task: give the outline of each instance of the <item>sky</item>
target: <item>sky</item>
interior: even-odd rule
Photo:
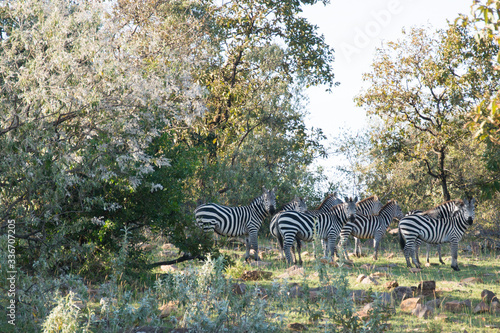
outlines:
[[[306,119],[306,124],[311,127],[321,128],[328,137],[329,142],[337,138],[343,129],[357,131],[367,126],[367,120],[364,110],[356,106],[353,100],[355,96],[359,94],[363,85],[362,74],[370,71],[370,66],[374,57],[376,48],[382,46],[384,42],[394,41],[402,36],[401,32],[403,28],[426,26],[437,29],[447,27],[447,19],[452,21],[461,13],[470,15],[472,0],[365,0],[351,1],[331,0],[326,6],[321,3],[311,6],[305,6],[302,14],[310,23],[318,26],[318,32],[324,36],[326,43],[333,47],[335,51],[334,71],[335,79],[341,84],[328,93],[324,86],[310,88],[305,92],[309,99],[308,110],[310,114]],[[339,157],[331,157],[325,160],[319,160],[318,164],[326,168],[327,173],[339,163]]]

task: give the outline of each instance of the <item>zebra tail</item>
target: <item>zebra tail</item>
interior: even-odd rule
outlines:
[[[400,226],[398,223],[398,236],[401,249],[404,250],[405,244],[406,246],[406,241],[402,233],[401,232]]]

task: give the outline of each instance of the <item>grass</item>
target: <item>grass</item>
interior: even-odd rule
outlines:
[[[160,328],[165,332],[181,327],[195,327],[198,332],[223,332],[225,327],[230,332],[266,332],[271,331],[288,332],[295,331],[290,325],[295,324],[312,332],[374,332],[383,330],[393,332],[491,332],[492,328],[500,326],[500,316],[489,314],[475,314],[471,311],[481,300],[481,291],[487,288],[500,296],[500,261],[494,252],[472,253],[465,250],[468,244],[465,240],[460,245],[458,264],[462,271],[456,272],[451,269],[449,246],[443,246],[442,252],[446,265],[440,265],[434,249],[430,266],[417,273],[410,273],[395,236],[387,234],[383,241],[378,260],[372,261],[373,250],[364,245],[362,258],[351,257],[353,266],[335,267],[314,257],[312,243],[305,244],[303,249],[304,273],[284,279],[278,277],[287,272],[288,266],[279,256],[277,244],[272,240],[260,239],[261,256],[267,267],[255,267],[243,261],[244,247],[226,244],[219,252],[232,259],[232,263],[223,267],[220,259],[207,262],[191,261],[179,263],[174,272],[166,272],[158,268],[150,272],[145,271],[143,281],[131,284],[116,277],[105,284],[83,287],[83,282],[77,277],[67,277],[60,286],[52,288],[53,295],[44,295],[45,299],[57,299],[49,305],[33,297],[29,305],[32,315],[19,318],[18,327],[25,327],[27,331],[40,332],[42,325],[50,332],[61,332],[62,323],[72,321],[76,332],[134,332],[145,327]],[[365,305],[355,305],[347,294],[353,290],[364,290],[371,296],[390,291],[383,285],[389,280],[396,280],[400,286],[417,286],[421,281],[435,280],[438,297],[445,301],[472,301],[472,309],[459,313],[446,312],[438,308],[430,319],[421,319],[401,311],[397,299],[388,310],[377,306],[369,321],[364,322],[352,316]],[[164,240],[152,238],[149,256],[150,263],[179,257],[175,248],[162,248]],[[314,300],[307,297],[309,288],[329,286],[337,287],[337,295],[321,294]],[[387,273],[386,277],[377,278],[379,285],[358,283],[356,279],[361,274],[369,275],[378,271]],[[241,281],[244,271],[269,271],[272,276],[254,281]],[[306,297],[291,297],[289,293],[293,282],[302,287]],[[232,290],[234,283],[244,283],[246,287],[245,295],[236,295]],[[161,316],[161,307],[166,304],[172,305],[169,315]],[[482,283],[463,283],[463,279],[471,277],[480,278]],[[8,331],[0,323],[0,331]],[[425,263],[425,251],[420,258]],[[445,314],[446,319],[434,318]],[[368,269],[366,264],[376,266]]]

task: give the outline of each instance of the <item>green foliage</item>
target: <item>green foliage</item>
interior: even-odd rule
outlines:
[[[491,61],[492,56],[498,52],[498,48],[493,44],[476,40],[468,25],[450,24],[449,29],[432,32],[422,28],[414,28],[404,34],[404,38],[387,44],[385,48],[379,50],[372,66],[372,71],[363,77],[371,84],[357,99],[358,104],[367,108],[368,113],[381,119],[381,123],[373,127],[370,132],[371,143],[370,162],[361,170],[369,185],[370,193],[393,193],[407,210],[431,206],[454,197],[481,196],[481,187],[494,184],[496,176],[487,168],[483,158],[486,151],[485,145],[478,143],[466,126],[471,112],[484,95],[491,94],[499,77]]]

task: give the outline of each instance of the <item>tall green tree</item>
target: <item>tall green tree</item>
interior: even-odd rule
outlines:
[[[387,43],[387,47],[379,50],[372,66],[372,71],[363,77],[370,84],[356,99],[359,105],[365,107],[370,115],[378,117],[382,120],[381,126],[372,132],[372,141],[374,145],[374,156],[382,161],[388,171],[403,170],[410,165],[400,168],[400,163],[413,163],[412,172],[405,175],[425,184],[439,184],[441,200],[450,200],[452,195],[463,195],[465,191],[476,188],[478,184],[490,181],[490,175],[486,172],[475,173],[476,178],[471,179],[472,170],[462,168],[463,165],[478,165],[470,162],[476,159],[481,160],[482,148],[473,149],[472,135],[466,126],[471,111],[482,97],[496,90],[499,77],[490,60],[498,51],[495,45],[476,40],[467,25],[451,24],[448,29],[432,33],[422,28],[413,28],[408,31],[403,31],[404,37],[396,42]],[[389,172],[387,182],[395,181],[394,172]],[[433,186],[426,186],[429,195]],[[469,155],[461,154],[467,150]]]
[[[335,85],[332,67],[333,51],[325,42],[323,36],[319,35],[316,27],[300,16],[303,6],[313,4],[318,1],[236,1],[217,4],[211,1],[203,1],[209,17],[207,24],[211,31],[210,40],[218,52],[208,67],[196,76],[208,88],[207,111],[201,121],[195,124],[196,129],[188,138],[193,145],[203,146],[208,153],[199,175],[199,196],[206,200],[220,199],[234,205],[248,199],[248,193],[256,194],[261,186],[279,185],[279,192],[289,192],[289,188],[298,188],[304,185],[311,187],[315,180],[310,177],[307,168],[315,157],[326,155],[322,142],[325,137],[320,129],[308,129],[304,123],[305,114],[303,88],[308,85],[325,84],[330,88]]]
[[[122,235],[124,226],[134,233],[131,244],[138,241],[140,226],[158,222],[154,216],[140,213],[139,193],[148,193],[147,198],[166,189],[167,184],[153,174],[180,162],[171,160],[173,154],[161,154],[158,146],[164,132],[173,126],[171,119],[180,119],[187,124],[205,111],[202,101],[203,87],[192,78],[193,67],[202,64],[204,57],[189,58],[196,35],[175,27],[175,22],[159,22],[153,19],[141,20],[141,26],[124,15],[117,15],[103,4],[90,1],[43,1],[28,0],[12,2],[0,7],[0,19],[2,26],[0,45],[0,181],[0,223],[4,234],[7,220],[16,220],[17,250],[27,268],[69,269],[69,264],[83,262],[94,254],[112,250]],[[172,171],[169,178],[175,177],[176,172]]]

